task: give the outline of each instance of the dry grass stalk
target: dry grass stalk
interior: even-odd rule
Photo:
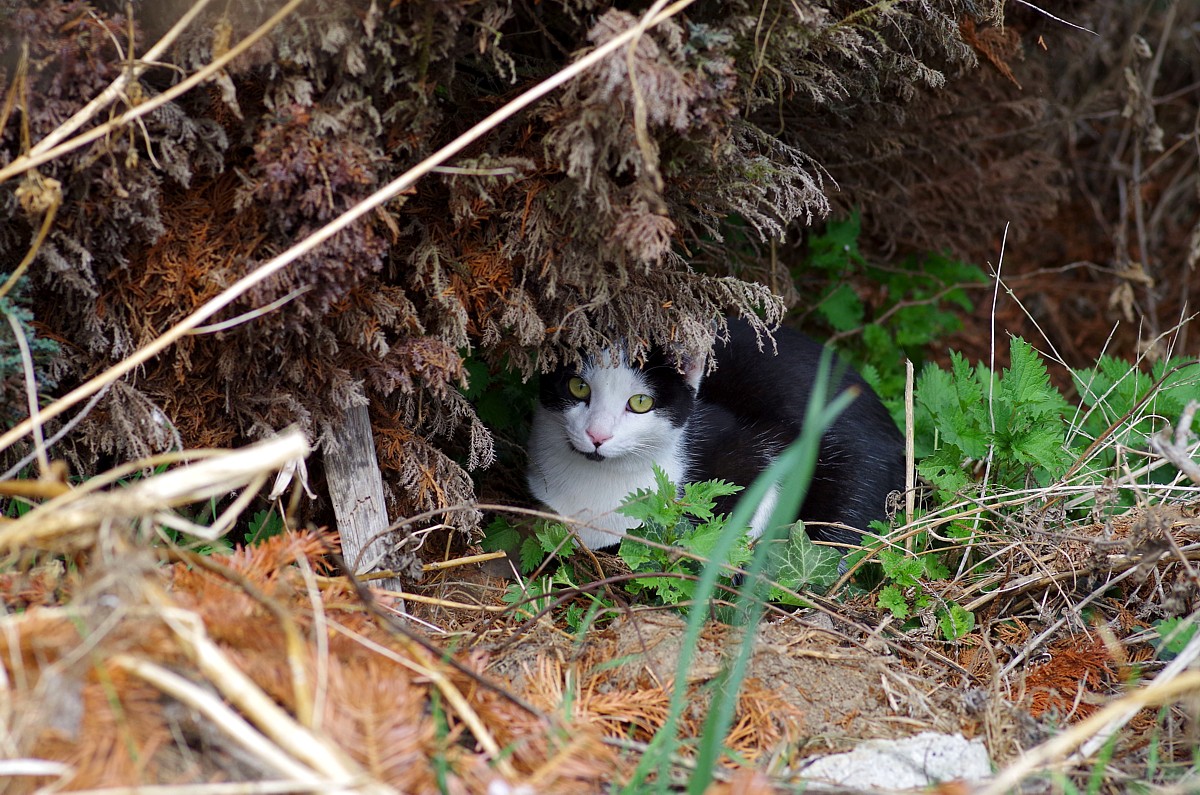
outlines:
[[[1002,770],[987,785],[976,791],[976,795],[1001,795],[1009,791],[1032,773],[1064,760],[1071,752],[1098,734],[1129,711],[1171,703],[1200,691],[1200,671],[1189,671],[1175,678],[1152,683],[1111,702],[1090,717],[1072,726],[1056,737],[1026,752],[1017,762]]]
[[[203,461],[144,479],[119,490],[95,494],[70,491],[32,510],[23,517],[0,528],[0,550],[9,553],[31,549],[77,550],[91,545],[90,533],[106,522],[165,516],[169,508],[224,495],[243,486],[251,497],[261,488],[268,476],[291,460],[308,455],[309,445],[298,431],[289,431],[278,437]],[[238,510],[226,518],[227,525],[246,503],[234,502]]]

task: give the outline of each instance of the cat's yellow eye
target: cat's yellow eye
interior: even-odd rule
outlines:
[[[643,414],[651,410],[654,406],[654,400],[651,396],[644,394],[636,394],[631,397],[627,404],[628,409],[633,412],[639,414]]]
[[[581,400],[589,398],[591,390],[590,385],[580,377],[576,376],[569,379],[568,384],[568,388],[572,396]]]

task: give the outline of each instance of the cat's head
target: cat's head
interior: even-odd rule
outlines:
[[[565,442],[577,453],[595,461],[630,459],[656,460],[663,448],[678,442],[684,427],[693,412],[704,361],[685,362],[683,372],[659,350],[654,349],[641,364],[630,365],[622,353],[617,362],[608,351],[584,360],[582,367],[563,366],[541,378],[540,402],[550,415],[542,420],[560,422]]]

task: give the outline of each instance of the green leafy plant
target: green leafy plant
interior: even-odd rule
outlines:
[[[802,589],[823,590],[833,585],[840,576],[839,565],[843,555],[836,549],[815,544],[806,533],[802,522],[797,522],[789,530],[787,537],[772,545],[769,573],[771,585],[768,595],[770,601],[793,606],[807,606],[808,602],[796,593]]]
[[[549,556],[558,556],[556,564],[551,573],[522,583],[513,583],[506,590],[502,598],[505,603],[514,606],[524,617],[532,617],[545,610],[554,608],[559,594],[565,589],[577,591],[581,599],[591,600],[585,604],[577,600],[564,600],[555,617],[577,634],[584,634],[598,619],[601,611],[612,606],[612,602],[579,586],[581,579],[569,557],[575,550],[578,542],[566,526],[560,523],[541,521],[535,527],[532,536],[523,539],[516,527],[502,517],[496,517],[486,529],[483,544],[485,551],[504,551],[518,554],[521,574],[528,574],[541,568]]]
[[[1075,387],[1086,409],[1077,423],[1076,431],[1084,443],[1114,435],[1118,441],[1135,448],[1144,447],[1146,438],[1162,429],[1165,423],[1176,424],[1188,401],[1200,394],[1200,361],[1178,357],[1151,363],[1147,373],[1123,360],[1103,355],[1094,367],[1078,370],[1073,373]],[[1115,445],[1102,445],[1097,449],[1094,467],[1109,468],[1115,461]],[[1170,470],[1160,470],[1158,477],[1165,479],[1171,476]],[[1200,416],[1194,420],[1193,431],[1200,431]]]
[[[1031,480],[1043,485],[1052,477],[1063,473],[1076,456],[1066,445],[1067,426],[1064,417],[1069,408],[1064,398],[1050,383],[1044,364],[1031,346],[1017,337],[1010,341],[1011,366],[996,378],[983,365],[972,367],[961,354],[952,353],[950,373],[930,364],[924,368],[916,383],[916,439],[919,473],[944,492],[955,493],[964,488],[972,477],[964,465],[970,462],[990,463],[991,481],[1014,488],[1024,487]]]
[[[693,599],[697,575],[706,563],[713,560],[713,553],[726,527],[726,517],[714,514],[716,498],[737,493],[742,488],[720,480],[686,484],[680,491],[661,468],[654,466],[655,489],[640,490],[628,497],[620,512],[642,523],[622,540],[618,552],[633,572],[651,575],[631,580],[625,589],[632,594],[652,593],[660,604],[676,605]],[[747,534],[742,530],[730,556],[724,562],[737,567],[750,559]],[[727,585],[733,580],[727,570],[720,578]],[[642,543],[637,539],[644,539],[667,548]]]
[[[815,272],[823,284],[814,305],[824,333],[840,352],[856,363],[865,378],[899,418],[902,407],[906,358],[920,365],[929,346],[962,328],[961,314],[974,310],[966,288],[987,282],[987,275],[978,267],[935,252],[911,256],[899,263],[887,266],[872,264],[860,251],[858,240],[861,229],[861,217],[856,210],[847,218],[828,221],[823,232],[808,238],[808,255],[795,272],[798,279],[811,280]],[[870,284],[875,295],[870,307],[853,285]]]
[[[468,386],[459,391],[474,405],[478,418],[494,432],[506,433],[523,438],[529,417],[529,408],[533,405],[537,391],[536,379],[523,380],[518,369],[506,365],[493,369],[484,361],[474,355],[465,355],[462,363],[468,377]]]
[[[256,511],[250,520],[246,537],[247,543],[252,545],[257,544],[273,536],[281,534],[285,528],[283,517],[273,509]]]
[[[1191,619],[1173,618],[1155,622],[1154,626],[1158,634],[1158,639],[1152,642],[1155,648],[1157,657],[1161,660],[1170,660],[1179,655],[1196,634],[1197,626]]]

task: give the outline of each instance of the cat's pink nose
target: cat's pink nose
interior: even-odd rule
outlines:
[[[612,438],[612,434],[588,428],[587,435],[594,445],[598,447],[605,442]]]

